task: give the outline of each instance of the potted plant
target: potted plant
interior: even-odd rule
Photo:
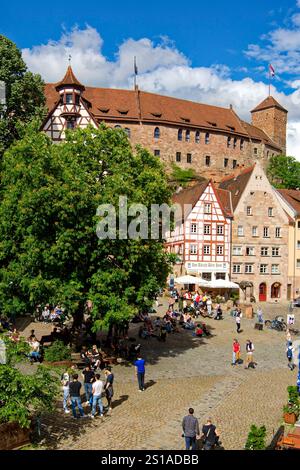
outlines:
[[[300,409],[299,395],[297,386],[291,386],[287,387],[287,389],[289,397],[287,405],[283,406],[283,411],[284,415],[283,415],[285,423],[290,424],[295,424],[297,420],[299,415]]]

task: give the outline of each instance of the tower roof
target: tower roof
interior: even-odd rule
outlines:
[[[70,85],[82,89],[80,90],[84,90],[85,88],[78,80],[74,74],[71,66],[69,65],[67,69],[66,73],[63,79],[55,85],[56,90],[58,90],[63,87]]]
[[[276,107],[277,108],[287,113],[288,111],[275,100],[274,97],[270,96],[269,96],[264,100],[255,108],[250,112],[252,113],[270,108]]]

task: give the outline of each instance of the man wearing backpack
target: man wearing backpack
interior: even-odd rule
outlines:
[[[288,367],[289,367],[292,372],[296,366],[295,365],[293,359],[293,355],[294,349],[291,341],[289,341],[288,344],[287,349]]]
[[[202,432],[202,439],[204,446],[203,445],[203,450],[212,450],[216,444],[218,444],[219,437],[219,433],[215,425],[212,424],[212,422],[211,418],[209,418],[204,426],[203,425]]]

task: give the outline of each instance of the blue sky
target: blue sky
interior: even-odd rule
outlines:
[[[249,120],[249,110],[267,95],[267,70],[270,62],[275,66],[276,76],[272,82],[272,94],[290,110],[289,139],[291,151],[296,155],[300,139],[300,0],[253,0],[249,2],[217,0],[213,2],[190,1],[185,3],[171,0],[146,2],[116,0],[112,3],[91,0],[86,3],[75,0],[71,2],[47,2],[30,1],[25,4],[18,0],[1,6],[0,32],[14,41],[23,51],[23,56],[31,70],[40,73],[46,81],[58,81],[65,70],[68,54],[72,54],[72,65],[79,79],[89,85],[127,88],[132,85],[132,56],[137,55],[140,87],[147,90],[224,106],[232,103],[239,114]]]

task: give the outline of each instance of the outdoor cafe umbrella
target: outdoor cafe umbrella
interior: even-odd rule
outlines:
[[[210,283],[207,281],[203,279],[190,275],[186,275],[174,279],[175,283],[180,284],[186,284],[188,285],[193,284],[206,287],[210,286]]]
[[[230,281],[221,279],[216,280],[212,281],[209,284],[211,288],[228,289],[238,289],[239,287],[239,285]]]

